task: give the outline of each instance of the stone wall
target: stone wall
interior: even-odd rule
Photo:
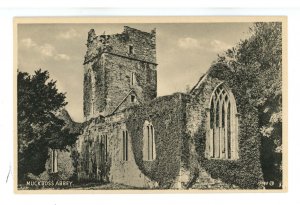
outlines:
[[[237,81],[234,74],[228,67],[222,64],[214,64],[195,87],[189,95],[178,93],[171,95],[157,98],[157,70],[155,44],[155,31],[148,33],[125,26],[123,33],[119,34],[97,36],[93,29],[88,33],[87,48],[84,64],[84,114],[87,120],[85,130],[78,142],[79,163],[77,168],[79,180],[88,180],[120,183],[140,187],[179,188],[190,188],[196,183],[204,186],[206,179],[216,179],[232,187],[237,186],[247,189],[257,189],[263,180],[260,162],[260,143],[258,126],[258,111],[249,104],[249,100],[239,88],[242,82]],[[221,83],[225,83],[231,90],[236,99],[239,125],[238,142],[238,157],[230,159],[214,159],[210,158],[207,151],[208,115],[210,107],[210,100],[214,89]],[[143,125],[146,120],[154,126],[156,158],[150,161],[143,161]],[[99,141],[102,135],[107,136],[107,158],[105,162],[99,160]],[[128,161],[122,159],[122,134],[124,130],[128,130]],[[131,102],[131,94],[135,97],[135,102]]]
[[[45,164],[45,171],[40,174],[41,175],[36,176],[30,173],[28,176],[31,180],[45,181],[50,180],[69,180],[73,177],[76,172],[75,168],[73,165],[73,160],[71,156],[71,150],[72,148],[68,146],[65,150],[56,150],[57,154],[57,172],[55,173],[52,172],[52,156],[51,158],[52,151],[50,148],[48,151],[48,158]]]
[[[135,105],[127,109],[105,117],[100,117],[90,120],[83,134],[78,141],[77,148],[80,155],[79,159],[78,176],[79,180],[84,181],[104,181],[124,184],[139,187],[147,187],[152,188],[156,187],[163,188],[176,188],[176,181],[180,173],[182,160],[187,160],[184,150],[187,143],[186,122],[185,109],[188,96],[177,92],[176,94],[157,98],[142,105]],[[153,161],[143,161],[143,125],[146,120],[152,124],[154,129],[156,157]],[[108,159],[103,168],[97,160],[97,143],[99,136],[105,134],[108,138]],[[123,147],[122,140],[122,131],[128,130],[129,141],[128,154],[128,161],[122,160],[122,151]],[[105,173],[104,175],[99,173]]]
[[[160,188],[172,188],[176,187],[176,180],[179,174],[182,158],[183,140],[186,136],[185,129],[185,106],[188,98],[185,94],[178,93],[168,96],[160,97],[142,106],[138,106],[132,109],[132,112],[126,123],[133,140],[133,147],[134,155],[137,165],[142,172],[153,181],[157,182]],[[156,158],[152,161],[143,161],[143,126],[146,120],[153,125],[155,138]]]
[[[87,51],[85,57],[84,64],[85,64],[97,58],[103,53],[109,53],[126,57],[138,60],[152,63],[156,64],[156,31],[152,29],[151,33],[141,31],[137,29],[132,28],[125,26],[123,32],[119,34],[107,35],[101,35],[97,36],[94,30],[95,29],[91,29],[88,34],[87,45]],[[131,45],[132,51],[128,51]]]
[[[100,39],[103,38],[107,39],[105,43],[110,47],[102,51],[112,53],[114,54],[124,56],[129,58],[138,60],[152,63],[156,64],[156,34],[154,29],[151,33],[144,32],[136,29],[125,26],[124,30],[121,34],[107,35],[100,35]],[[129,52],[129,46],[132,46],[132,52]]]
[[[104,118],[101,117],[90,120],[90,121],[84,132],[80,137],[77,143],[77,148],[79,155],[79,165],[77,169],[79,181],[90,181],[102,183],[103,182],[110,182],[129,185],[136,187],[146,187],[151,188],[157,186],[155,182],[153,182],[140,171],[135,162],[132,146],[132,135],[128,131],[128,161],[123,160],[123,138],[122,132],[128,129],[125,122],[128,115],[127,111]],[[107,161],[100,160],[101,156],[99,152],[99,142],[101,135],[107,135]]]
[[[97,36],[94,30],[91,30],[88,35],[87,48],[84,64],[84,114],[87,120],[100,114],[105,115],[111,114],[127,95],[133,89],[137,96],[137,100],[142,103],[151,100],[157,96],[157,81],[155,39],[156,34],[154,29],[151,33],[144,32],[128,27],[124,27],[123,33],[111,35],[103,35]]]
[[[256,189],[260,187],[259,182],[263,181],[260,159],[260,154],[261,144],[259,136],[258,123],[258,115],[257,110],[250,105],[249,100],[245,96],[241,94],[238,88],[241,82],[235,81],[234,74],[226,65],[215,64],[208,72],[202,82],[191,94],[191,99],[187,106],[187,126],[188,132],[191,137],[191,147],[190,151],[191,163],[191,169],[199,165],[214,178],[220,179],[227,184],[236,185],[241,188],[250,189]],[[226,84],[231,90],[235,97],[239,119],[238,134],[238,154],[239,158],[231,160],[225,159],[211,159],[207,156],[206,149],[207,144],[206,137],[208,126],[207,122],[211,96],[215,87],[222,82]]]
[[[87,71],[90,69],[91,65],[87,64],[84,67],[84,74],[83,89],[84,94],[83,99],[83,109],[84,115],[85,117],[90,116],[91,112],[91,107],[90,105],[92,101],[92,88],[91,77],[91,73]]]
[[[116,108],[129,93],[132,89],[135,92],[138,102],[143,103],[149,101],[153,99],[157,96],[157,84],[156,67],[155,65],[133,60],[128,59],[108,54],[105,54],[105,63],[107,84],[106,113],[109,114],[116,109]],[[133,82],[131,82],[132,75],[134,75]]]

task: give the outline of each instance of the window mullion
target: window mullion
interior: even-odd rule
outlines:
[[[228,137],[227,133],[228,135],[228,129],[227,131],[228,126],[227,123],[228,125],[227,117],[228,105],[228,101],[225,100],[224,104],[225,108],[224,117],[225,122],[224,125],[224,137],[225,153],[225,158],[228,159]]]
[[[152,125],[150,126],[151,130],[151,160],[153,160],[153,126]]]
[[[146,159],[150,160],[150,129],[148,124],[147,127],[147,152],[148,158]]]

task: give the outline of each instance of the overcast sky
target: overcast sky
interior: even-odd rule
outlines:
[[[94,28],[97,35],[104,34],[122,33],[124,24],[19,24],[18,29],[18,66],[19,70],[28,72],[31,74],[39,68],[49,71],[51,79],[57,80],[57,86],[60,92],[66,92],[66,99],[68,103],[66,107],[74,121],[83,121],[83,63],[86,47],[87,34],[90,29]],[[237,44],[240,40],[249,37],[248,29],[251,23],[194,23],[192,24],[127,24],[125,25],[149,32],[156,27],[157,37],[157,59],[158,67],[157,71],[158,77],[158,96],[168,95],[180,91],[185,91],[187,86],[193,87],[196,83],[201,75],[206,72],[213,60],[216,60],[217,55]]]

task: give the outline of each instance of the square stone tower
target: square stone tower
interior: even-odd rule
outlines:
[[[84,116],[86,120],[101,115],[105,116],[136,104],[142,104],[153,99],[157,96],[157,75],[156,52],[156,33],[155,29],[149,33],[125,26],[124,30],[121,34],[105,35],[105,34],[97,36],[93,28],[88,33],[87,46],[87,50],[84,61]]]

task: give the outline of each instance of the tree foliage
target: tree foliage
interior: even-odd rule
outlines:
[[[227,50],[226,54],[218,57],[218,62],[225,63],[231,68],[232,68],[236,78],[241,86],[240,88],[253,106],[259,111],[259,125],[263,143],[266,147],[263,151],[263,162],[269,161],[269,163],[273,163],[273,168],[281,170],[281,166],[275,158],[276,153],[281,155],[282,139],[282,24],[279,22],[256,22],[250,29],[250,36],[247,40],[242,40],[237,46],[231,49]],[[268,163],[268,169],[271,169],[271,165]],[[268,153],[264,152],[266,149]]]
[[[67,145],[71,145],[75,142],[77,134],[75,133],[71,133],[69,129],[66,128],[64,120],[57,116],[58,114],[67,103],[65,100],[65,93],[60,93],[56,87],[56,81],[50,80],[48,71],[43,71],[39,68],[32,76],[27,73],[18,71],[17,88],[17,93],[18,141],[18,176],[21,181],[27,173],[39,174],[45,170],[45,163],[48,157],[48,148],[65,149]]]
[[[258,108],[261,112],[260,120],[261,132],[264,136],[273,138],[279,147],[281,144],[281,134],[282,112],[282,30],[281,23],[275,22],[269,23],[256,23],[250,28],[251,38],[241,41],[237,47],[228,50],[225,56],[219,56],[218,61],[227,63],[235,72],[244,86],[245,94],[251,99],[252,105]]]

